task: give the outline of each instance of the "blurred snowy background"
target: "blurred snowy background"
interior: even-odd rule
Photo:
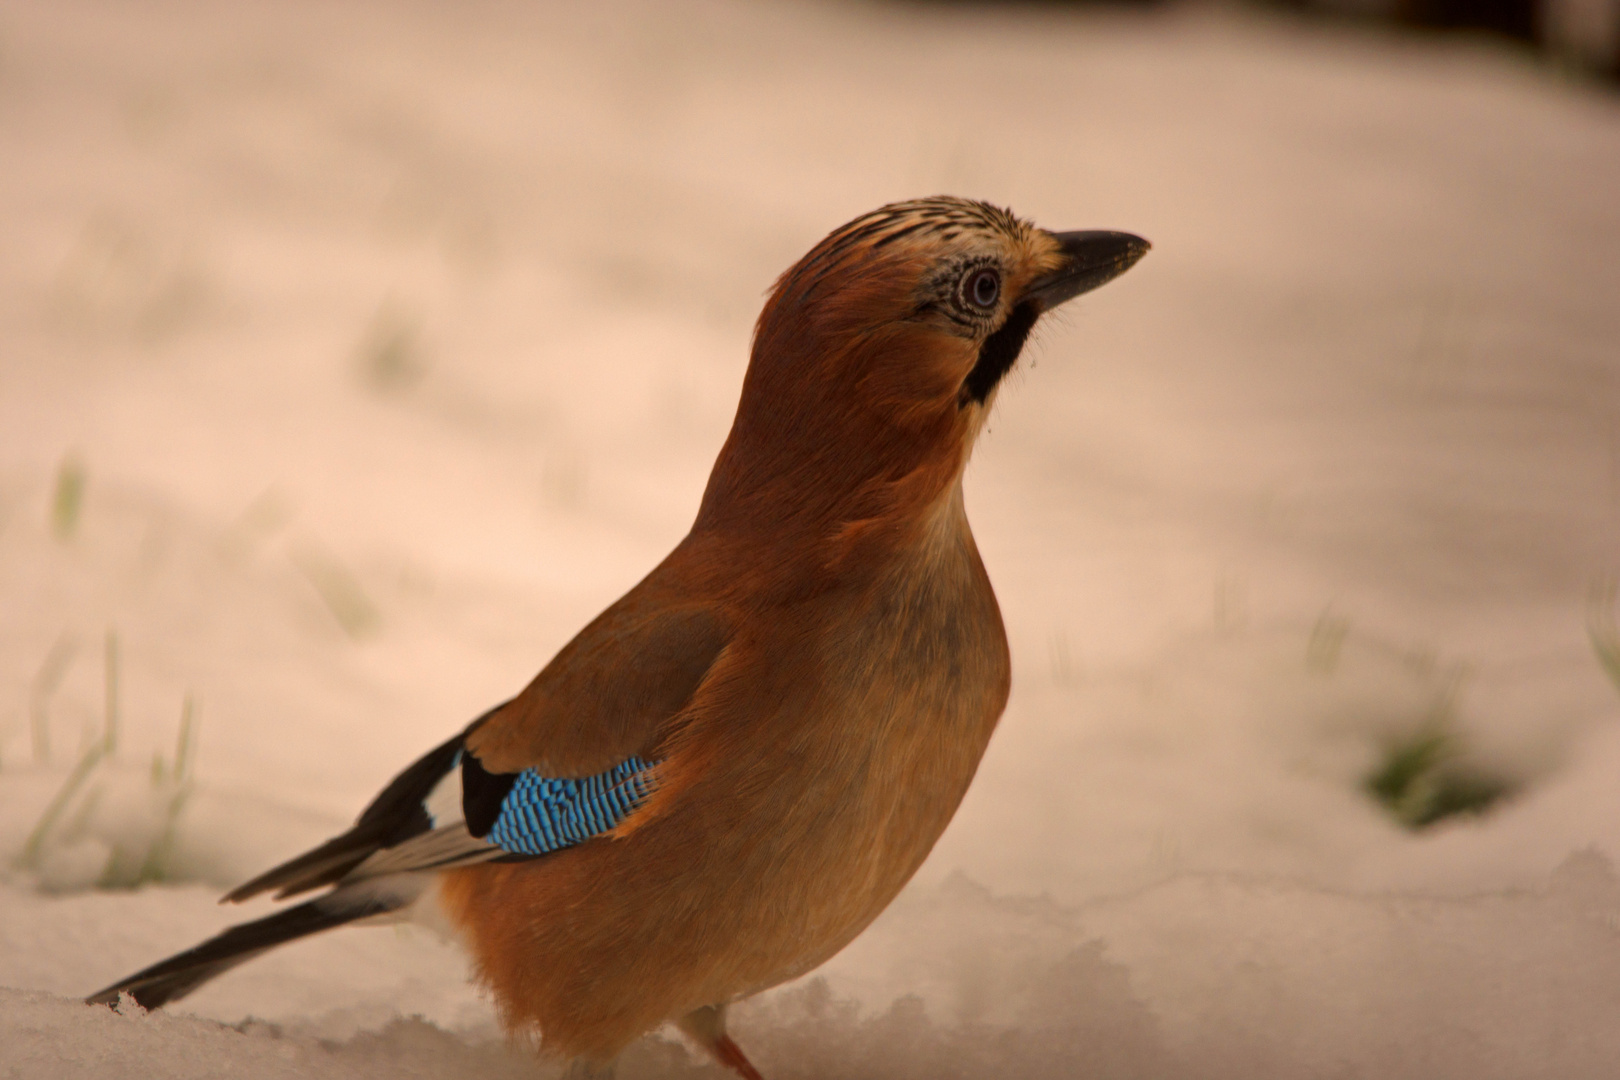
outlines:
[[[130,1018],[76,1004],[80,995],[263,908],[220,909],[220,891],[342,828],[390,775],[529,677],[589,617],[642,575],[684,532],[735,405],[753,317],[772,279],[832,227],[883,202],[941,191],[991,199],[1052,228],[1128,228],[1155,243],[1142,265],[1042,328],[968,474],[968,505],[1014,643],[1014,696],[972,794],[916,883],[869,933],[820,972],[741,1011],[738,1038],[772,1077],[1611,1078],[1620,1059],[1620,641],[1620,100],[1499,41],[1426,37],[1240,9],[611,2],[603,4],[16,1],[0,9],[0,1074],[11,1076],[534,1076],[544,1071],[506,1047],[455,951],[416,931],[356,930],[303,942],[238,970],[164,1014]],[[667,1034],[637,1045],[621,1077],[719,1076]]]

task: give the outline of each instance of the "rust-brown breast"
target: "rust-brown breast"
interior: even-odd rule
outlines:
[[[480,970],[515,1028],[539,1028],[547,1045],[564,1053],[610,1057],[641,1032],[697,1007],[731,1000],[807,972],[848,943],[890,902],[928,855],[966,791],[1009,693],[1009,657],[998,608],[966,522],[958,483],[917,526],[921,531],[866,574],[780,610],[761,610],[741,626],[699,689],[668,752],[668,796],[646,822],[619,838],[596,840],[531,863],[478,866],[447,874],[440,893],[447,915],[467,933]]]

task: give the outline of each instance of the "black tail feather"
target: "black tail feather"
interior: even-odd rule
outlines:
[[[283,943],[398,908],[408,901],[403,898],[369,890],[362,896],[344,896],[344,889],[260,919],[230,928],[192,948],[142,970],[85,998],[88,1004],[115,1004],[121,993],[128,992],[141,1007],[151,1010],[183,997],[216,976]]]
[[[188,950],[142,970],[86,998],[89,1004],[114,1004],[126,991],[144,1008],[156,1008],[184,996],[220,974],[280,944],[367,917],[393,911],[413,901],[418,890],[402,880],[413,875],[392,875],[392,886],[386,878],[344,884],[341,879],[377,851],[397,844],[434,827],[422,802],[452,767],[467,735],[503,707],[498,706],[477,719],[462,732],[433,749],[401,773],[368,805],[350,831],[256,878],[226,895],[225,901],[239,901],[268,890],[277,890],[277,899],[329,885],[338,886],[323,896],[255,921],[235,926]]]

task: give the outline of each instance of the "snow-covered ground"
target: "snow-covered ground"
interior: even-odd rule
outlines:
[[[583,622],[640,576],[684,531],[736,401],[753,315],[771,279],[834,225],[888,200],[941,191],[990,198],[1053,228],[1129,228],[1155,242],[1147,260],[1043,329],[969,471],[968,506],[1014,642],[1014,697],[972,794],[916,883],[871,931],[817,975],[742,1009],[738,1038],[771,1077],[1614,1077],[1620,1048],[1620,661],[1611,589],[1620,560],[1620,103],[1501,50],[1176,8],[1152,12],[717,2],[574,4],[14,1],[0,8],[0,1068],[12,1076],[535,1076],[539,1067],[503,1041],[455,951],[416,931],[351,930],[297,944],[238,970],[164,1014],[123,1017],[75,998],[246,915],[214,904],[221,890],[341,828],[392,773],[526,679]],[[1507,794],[1484,812],[1409,831],[1366,787],[1403,750],[1419,775],[1402,806],[1415,814],[1439,784]],[[718,1075],[668,1034],[636,1046],[620,1076]]]

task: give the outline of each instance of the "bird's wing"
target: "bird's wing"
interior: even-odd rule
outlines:
[[[630,757],[655,752],[671,721],[688,703],[731,637],[731,624],[716,606],[703,603],[660,603],[648,597],[656,574],[605,611],[565,646],[520,695],[498,708],[467,735],[467,747],[490,771],[510,773],[533,767],[550,776],[589,776],[608,770]]]
[[[688,701],[730,636],[721,617],[705,606],[646,608],[633,592],[584,629],[519,696],[490,711],[402,772],[372,801],[349,831],[237,888],[224,898],[234,902],[274,889],[278,899],[328,885],[402,872],[441,869],[487,861],[535,858],[613,830],[641,805],[657,783],[659,744],[668,723]]]
[[[513,773],[489,773],[465,747],[465,732],[420,759],[391,783],[348,832],[234,890],[225,899],[236,902],[274,888],[279,899],[331,884],[348,885],[385,875],[445,869],[487,861],[532,859],[612,831],[641,805],[657,784],[657,762],[632,756],[603,772],[583,777],[552,777],[532,768]]]

